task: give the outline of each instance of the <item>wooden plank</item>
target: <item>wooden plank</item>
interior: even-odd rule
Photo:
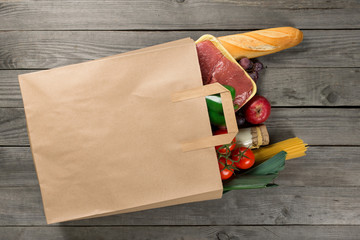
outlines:
[[[345,108],[347,109],[337,108],[273,108],[270,118],[266,122],[272,142],[280,141],[292,137],[297,136],[301,138],[310,145],[358,145],[360,141],[360,124],[359,120],[360,112],[358,109]],[[0,108],[0,145],[6,146],[13,145],[29,145],[28,141],[24,111],[22,108]]]
[[[260,80],[257,82],[258,86],[258,94],[266,96],[273,106],[281,107],[288,106],[360,106],[360,88],[358,87],[358,77],[360,70],[357,68],[344,68],[340,69],[334,68],[268,68],[260,73]],[[17,75],[35,71],[36,70],[4,70],[0,72],[0,107],[23,107],[21,95],[18,82]]]
[[[290,137],[298,136],[310,145],[358,145],[360,141],[360,121],[359,123],[360,111],[357,109],[344,109],[338,108],[334,109],[312,108],[297,108],[293,109],[281,108],[273,108],[270,117],[265,123],[267,125],[271,142],[276,142],[284,140]]]
[[[276,180],[276,183],[284,187],[288,186],[297,187],[305,186],[310,187],[360,187],[360,180],[359,176],[360,168],[360,161],[357,161],[360,151],[360,147],[310,147],[307,152],[307,156],[302,158],[290,160],[286,162],[286,168]],[[31,152],[29,147],[0,147],[0,187],[14,187],[37,186],[38,184],[32,157]]]
[[[7,70],[3,70],[1,71],[0,72],[0,107],[23,107],[22,99],[19,84],[17,75],[25,73],[32,71]]]
[[[303,186],[332,187],[342,187],[360,186],[360,180],[359,176],[360,168],[360,161],[358,161],[360,154],[360,147],[320,147],[310,146],[307,152],[307,156],[300,158],[287,161],[285,170],[281,172],[280,176],[276,179],[276,183],[282,186]]]
[[[0,108],[0,145],[4,145],[8,146],[15,145],[29,145],[26,125],[25,114],[23,109],[13,108]]]
[[[360,71],[358,68],[276,68],[267,68],[264,72],[260,72],[260,79],[257,83],[258,87],[258,94],[265,96],[271,102],[272,106],[360,106],[360,89],[358,86],[358,78]]]
[[[128,226],[137,225],[256,225],[351,225],[360,225],[359,210],[360,204],[358,200],[360,196],[360,187],[279,187],[275,188],[233,191],[225,194],[222,199],[181,205],[111,216],[64,223],[60,225],[124,225]],[[13,188],[0,188],[0,225],[6,226],[27,225],[46,225],[42,206],[39,187],[15,187]]]
[[[125,1],[108,0],[99,5],[98,1],[91,0],[77,1],[73,0],[39,1],[15,0],[17,1],[0,0],[0,30],[89,30],[103,30],[146,29],[153,30],[176,29],[251,29],[293,25],[300,28],[313,29],[337,29],[344,28],[348,29],[359,28],[360,20],[358,15],[360,6],[359,2],[355,0],[328,1],[324,0],[314,1],[298,1],[294,0],[284,1],[251,0],[241,1],[213,1],[209,0],[195,1],[174,0],[166,1],[148,0]]]
[[[237,33],[240,31],[168,31],[164,32],[148,31],[53,31],[1,31],[0,36],[0,69],[14,69],[51,68],[76,63],[125,52],[190,36],[195,39],[206,33],[210,33],[216,36],[222,36]],[[269,67],[276,67],[281,68],[292,67],[360,67],[360,30],[308,30],[304,32],[304,40],[300,45],[282,52],[262,57],[262,61]]]
[[[37,186],[38,182],[31,152],[30,147],[0,147],[0,187],[17,186]]]
[[[313,239],[320,240],[336,240],[340,239],[345,240],[357,240],[360,233],[360,228],[357,226],[210,226],[202,227],[198,226],[178,227],[163,226],[159,227],[88,227],[69,227],[64,226],[60,227],[0,227],[0,235],[5,239],[29,240],[48,239],[66,240],[69,239],[79,239],[96,240],[100,239],[107,240],[116,240],[129,239],[136,240],[145,239],[164,240],[175,239],[198,240],[211,240],[215,239],[222,240],[232,240],[241,239],[258,240],[269,239],[267,240],[284,239],[301,240],[305,239],[309,240]]]

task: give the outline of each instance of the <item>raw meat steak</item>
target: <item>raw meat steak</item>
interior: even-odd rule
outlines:
[[[250,95],[251,95],[253,86],[250,78],[246,74],[244,70],[236,64],[232,62],[223,55],[214,45],[211,41],[207,40],[197,44],[197,49],[200,66],[204,85],[217,82],[223,85],[228,85],[234,87],[236,94],[235,98],[234,103],[241,107],[245,102]]]

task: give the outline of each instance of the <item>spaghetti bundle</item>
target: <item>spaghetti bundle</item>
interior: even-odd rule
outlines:
[[[308,148],[307,144],[303,142],[304,141],[297,137],[293,138],[291,138],[271,145],[259,148],[260,149],[253,150],[253,152],[255,156],[255,161],[259,163],[264,161],[272,157],[281,151],[283,151],[287,152],[286,159],[287,160],[304,156],[306,155],[305,152]]]

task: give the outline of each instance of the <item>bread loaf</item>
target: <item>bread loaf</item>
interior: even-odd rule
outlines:
[[[281,27],[277,28],[273,28],[255,31],[240,34],[230,35],[217,38],[226,49],[235,59],[239,59],[245,57],[250,58],[254,58],[277,52],[282,50],[295,46],[301,42],[303,38],[303,33],[299,30],[295,28],[291,27]]]

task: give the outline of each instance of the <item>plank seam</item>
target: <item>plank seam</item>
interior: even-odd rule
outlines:
[[[290,226],[294,227],[298,226],[301,227],[305,226],[318,227],[337,227],[335,226],[343,227],[347,226],[351,227],[352,226],[357,227],[355,226],[360,226],[360,224],[343,224],[345,225],[337,224],[280,224],[282,225],[276,224],[267,224],[253,225],[255,224],[248,225],[244,224],[238,225],[227,224],[211,225],[110,225],[112,224],[106,225],[68,225],[62,224],[64,225],[0,225],[0,228],[4,228],[6,227],[10,228],[12,227],[16,228],[21,227],[27,227],[29,228],[34,227],[38,227],[61,228],[68,228],[66,227],[73,228],[96,228],[105,227],[103,228],[110,227],[135,227],[133,228],[150,227],[158,228],[167,227],[175,228],[182,227],[227,227],[225,226],[234,227],[239,227],[241,226],[248,227],[275,226],[273,227]]]
[[[229,28],[231,29],[225,28],[216,28],[194,29],[155,29],[157,28],[151,29],[140,29],[142,28],[134,29],[93,29],[89,28],[91,29],[25,29],[0,29],[0,32],[15,32],[13,31],[21,32],[44,31],[64,31],[68,32],[73,31],[82,32],[86,31],[103,32],[109,31],[116,32],[151,32],[183,32],[212,31],[254,31],[259,30],[264,28],[243,29]],[[329,31],[356,30],[360,30],[359,26],[354,28],[348,27],[350,28],[325,28],[327,29],[322,28],[316,29],[318,28],[299,28],[300,30],[311,31]]]

